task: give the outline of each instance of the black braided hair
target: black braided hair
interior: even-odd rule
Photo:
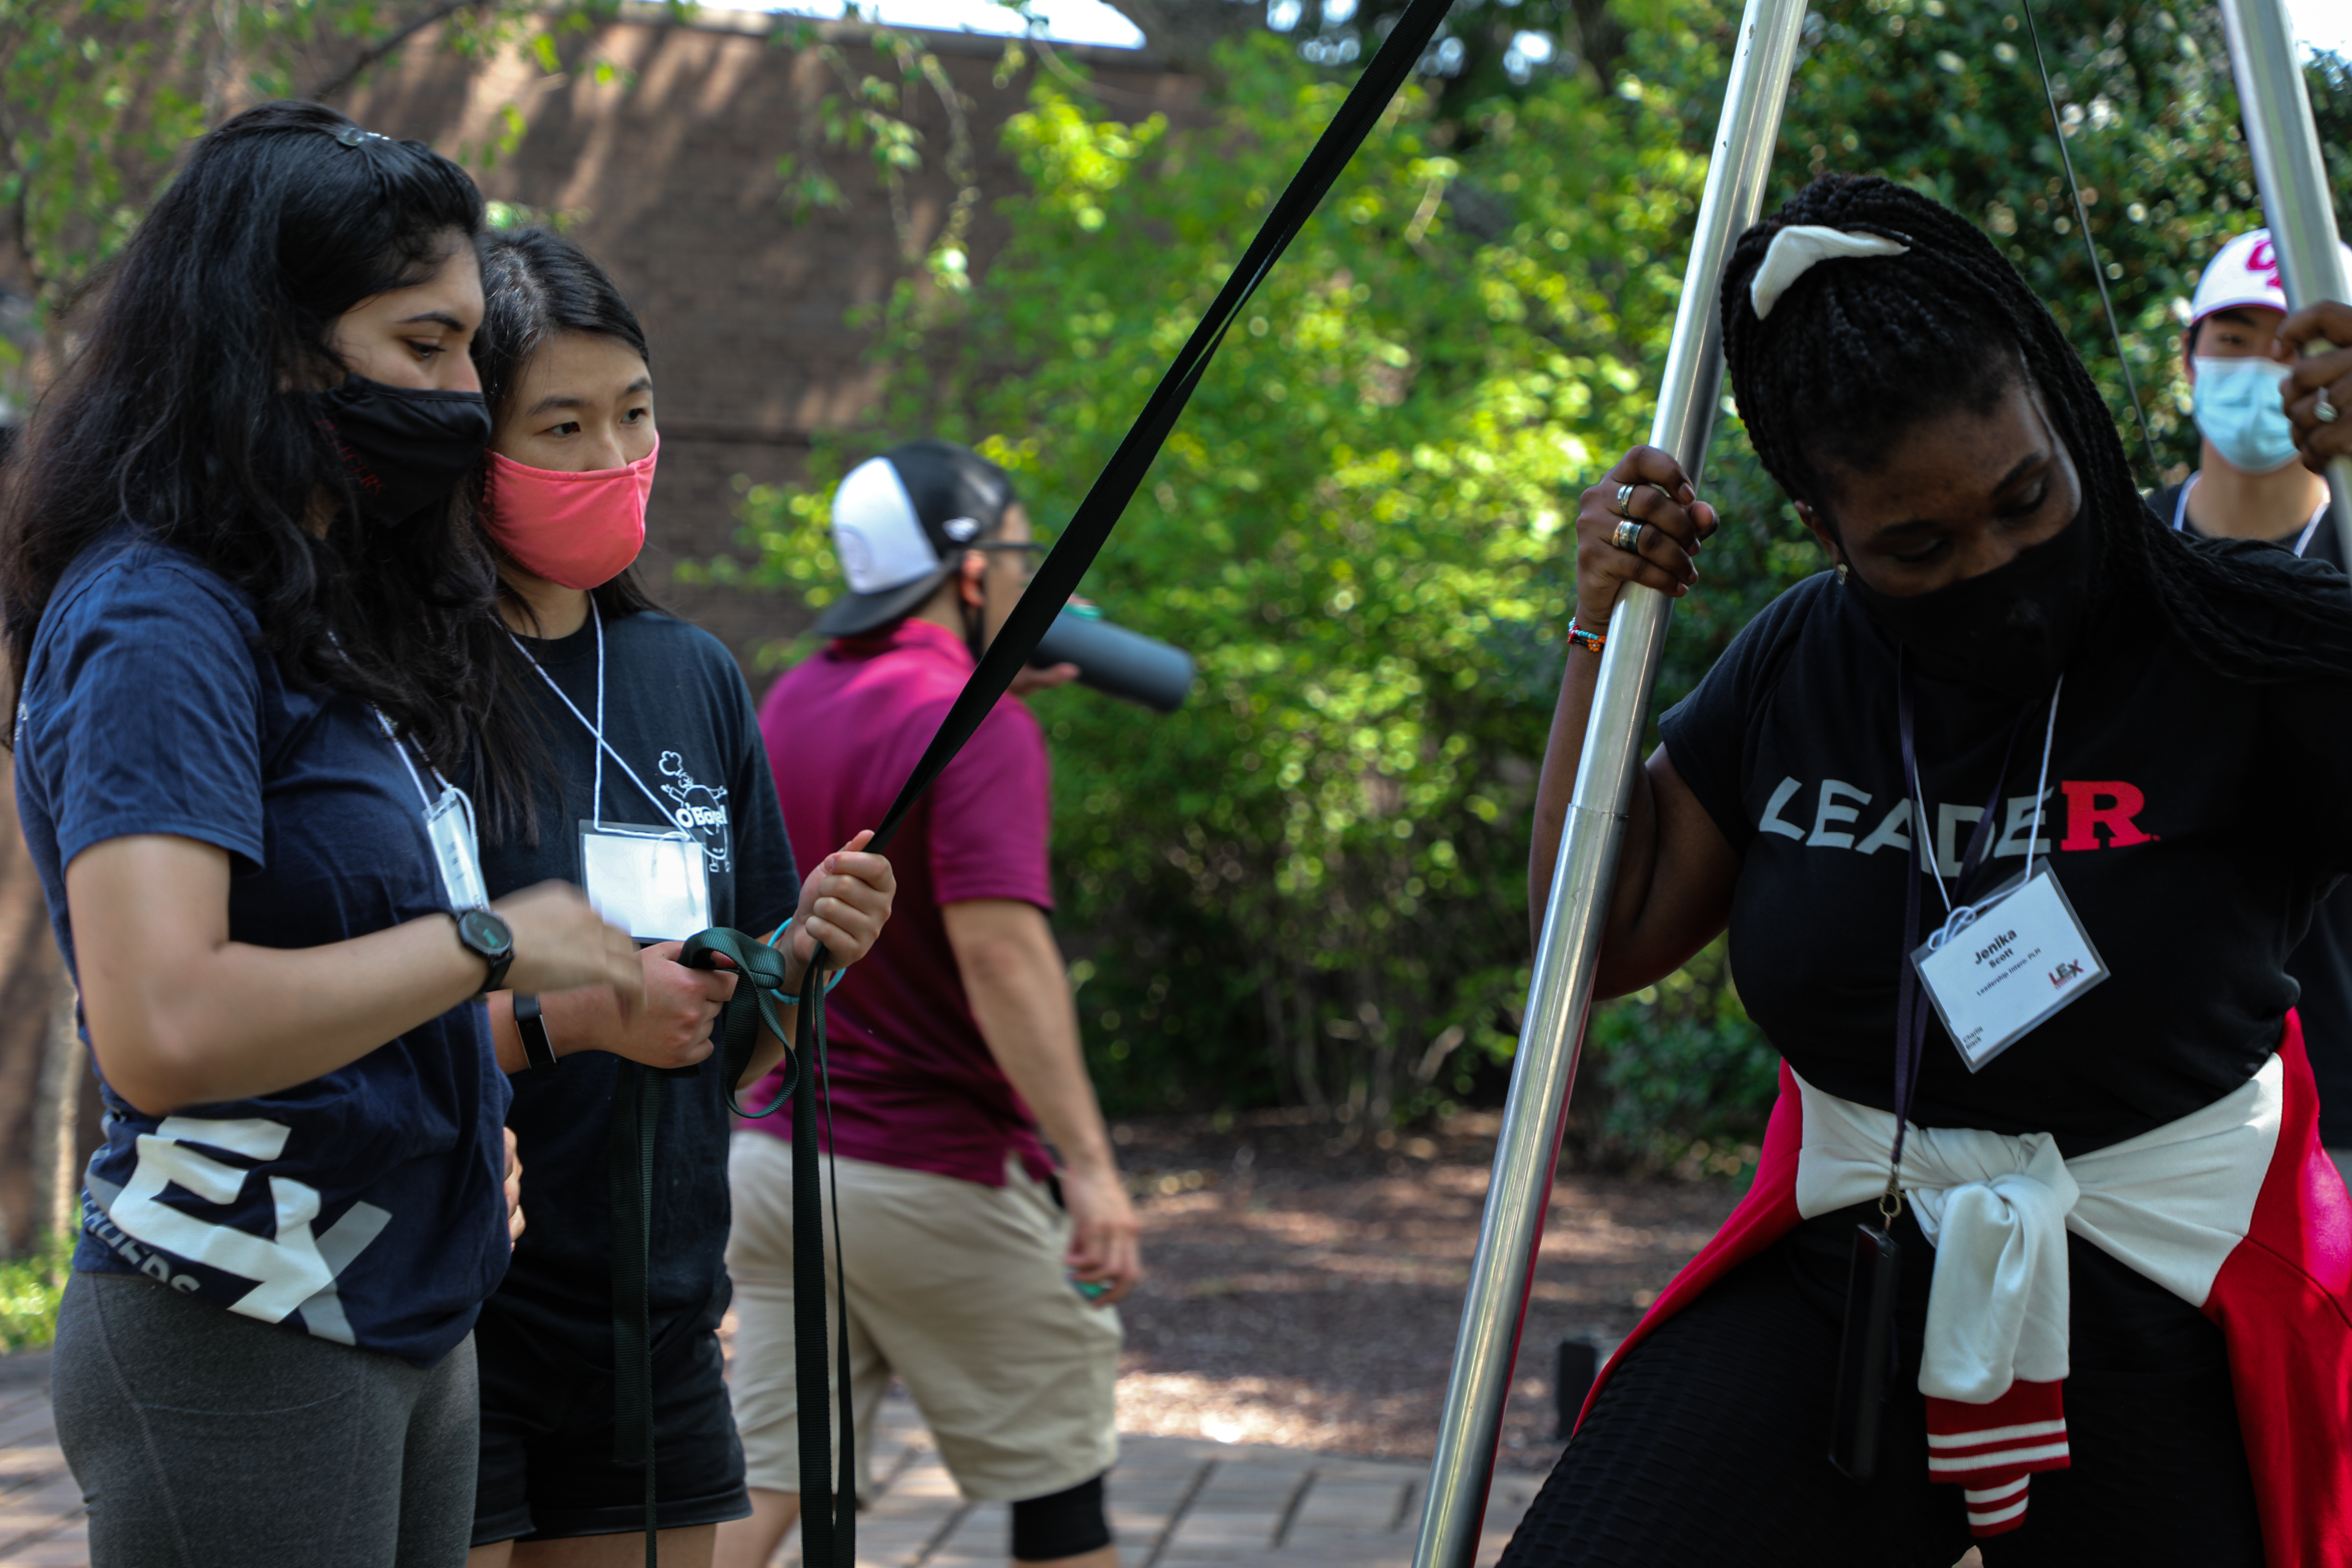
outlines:
[[[2142,502],[2112,416],[2073,346],[2027,283],[1977,226],[1929,197],[1881,177],[1831,174],[1818,178],[1739,239],[1725,272],[1721,300],[1726,352],[1739,411],[1760,461],[1792,499],[1819,506],[1832,490],[1820,467],[1824,459],[1866,469],[1922,420],[1961,408],[1987,411],[2022,372],[2036,389],[2083,477],[2085,510],[2102,542],[2103,568],[2120,605],[2148,607],[2211,668],[2225,677],[2265,681],[2352,676],[2352,598],[2314,592],[2269,552],[2200,547],[2159,522]],[[1808,268],[1762,320],[1753,310],[1749,285],[1778,230],[1798,224],[1881,235],[1910,247],[1900,256],[1828,259]]]

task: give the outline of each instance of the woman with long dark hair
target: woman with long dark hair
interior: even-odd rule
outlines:
[[[2352,866],[2341,801],[2352,786],[2352,609],[2340,574],[2263,544],[2188,541],[2146,511],[2105,403],[2050,314],[1981,233],[1929,198],[1882,179],[1827,176],[1743,236],[1725,272],[1721,306],[1732,384],[1754,447],[1834,565],[1769,605],[1660,726],[1664,743],[1636,777],[1599,963],[1603,995],[1654,984],[1727,926],[1741,998],[1784,1058],[1780,1094],[1748,1197],[1617,1353],[1504,1561],[1511,1565],[1741,1563],[1947,1568],[1975,1542],[1989,1566],[2103,1563],[2329,1568],[2352,1560],[2352,1206],[2315,1137],[2315,1100],[2284,965],[2319,896]],[[1582,499],[1572,649],[1538,798],[1534,897],[1549,887],[1612,605],[1624,583],[1690,593],[1717,517],[1668,454],[1637,447]]]
[[[275,103],[241,114],[205,137],[127,246],[13,473],[0,546],[0,599],[16,692],[17,804],[105,1090],[107,1141],[86,1173],[80,1238],[59,1321],[53,1379],[59,1439],[88,1500],[93,1563],[455,1565],[466,1551],[478,1415],[470,1328],[509,1261],[505,1086],[478,997],[494,987],[610,984],[633,1004],[643,984],[632,945],[569,887],[484,898],[466,800],[445,781],[465,760],[490,685],[477,655],[494,578],[450,497],[489,433],[467,346],[480,316],[479,196],[464,173],[418,142],[387,141],[315,104]]]
[[[471,1559],[479,1567],[582,1568],[643,1562],[647,1460],[618,1459],[648,1428],[617,1420],[617,1390],[633,1384],[616,1329],[615,1257],[643,1247],[655,1516],[663,1563],[709,1564],[719,1523],[751,1511],[717,1331],[727,1300],[729,1090],[751,1086],[782,1057],[782,1042],[767,1038],[736,1084],[724,1082],[710,1034],[733,977],[679,964],[681,939],[712,925],[788,938],[793,986],[820,941],[841,967],[864,956],[887,917],[895,884],[888,863],[856,837],[801,881],[750,695],[735,660],[713,637],[655,609],[635,572],[659,447],[647,342],[610,278],[564,237],[530,230],[486,236],[480,247],[487,306],[473,350],[495,428],[477,492],[481,529],[499,566],[501,657],[473,784],[489,825],[484,867],[491,891],[556,879],[579,881],[599,907],[641,939],[643,1005],[626,1011],[604,987],[540,995],[522,985],[490,998],[501,1059],[517,1076],[509,1122],[525,1157],[524,1207],[535,1221],[480,1321],[482,1440]],[[645,1214],[616,1219],[611,1152],[619,1125],[632,1148],[650,1121],[659,1184]]]

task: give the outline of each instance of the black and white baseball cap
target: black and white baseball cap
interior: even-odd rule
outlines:
[[[834,542],[850,592],[823,613],[814,629],[823,637],[857,636],[899,620],[923,604],[954,571],[964,548],[996,532],[1015,497],[1005,471],[967,447],[941,439],[927,438],[903,444],[853,468],[836,490],[833,511]]]

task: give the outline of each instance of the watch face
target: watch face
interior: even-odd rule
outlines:
[[[459,933],[467,947],[489,958],[502,957],[510,951],[512,939],[509,929],[502,919],[486,910],[470,910],[458,917]]]

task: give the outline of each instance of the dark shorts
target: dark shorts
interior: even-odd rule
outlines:
[[[478,1546],[504,1541],[561,1539],[642,1530],[644,1521],[643,1468],[614,1462],[614,1376],[544,1355],[494,1311],[485,1311],[476,1331],[481,1386],[481,1452],[471,1543]],[[708,1331],[691,1333],[656,1352],[653,1376],[656,1502],[659,1526],[667,1529],[713,1524],[750,1515],[743,1456],[730,1408],[718,1336]]]

